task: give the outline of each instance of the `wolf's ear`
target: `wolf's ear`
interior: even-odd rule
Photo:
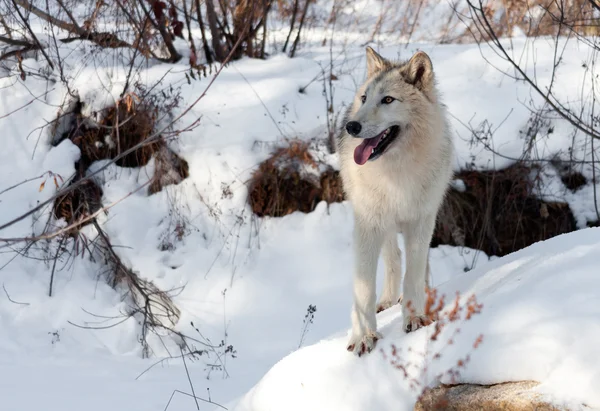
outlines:
[[[380,71],[389,66],[389,62],[372,49],[372,48],[368,46],[366,47],[367,65],[367,76],[370,77],[374,74]]]
[[[429,90],[433,85],[433,70],[432,63],[429,57],[425,52],[419,51],[411,58],[407,65],[405,77],[407,82],[415,86],[420,90]]]

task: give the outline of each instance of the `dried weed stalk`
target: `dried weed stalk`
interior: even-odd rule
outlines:
[[[481,313],[483,305],[478,302],[473,294],[462,304],[460,295],[457,291],[453,304],[447,308],[445,295],[438,296],[436,288],[428,288],[425,310],[426,323],[432,324],[432,331],[427,338],[425,352],[419,353],[424,360],[422,366],[408,361],[403,357],[402,349],[392,344],[390,352],[386,353],[384,349],[380,350],[386,360],[395,368],[401,372],[402,378],[408,381],[410,388],[419,394],[417,402],[421,401],[433,385],[439,385],[443,379],[449,380],[451,384],[456,384],[459,379],[461,370],[465,369],[471,358],[471,353],[483,343],[483,334],[478,335],[464,356],[458,359],[452,367],[435,375],[431,381],[429,376],[431,361],[436,361],[440,359],[444,350],[455,343],[457,335],[461,332],[460,324],[471,319],[476,315]],[[434,352],[428,352],[432,345],[440,340],[445,339],[445,344],[440,347],[439,343],[435,345],[439,348]],[[439,401],[440,407],[443,403],[444,398],[440,397]],[[414,308],[410,308],[410,302],[408,302],[409,309],[414,315]],[[413,353],[412,349],[409,347],[406,352]],[[449,329],[448,333],[443,331]]]

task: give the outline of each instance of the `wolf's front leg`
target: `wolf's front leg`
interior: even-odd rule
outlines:
[[[347,349],[359,355],[369,352],[375,347],[377,340],[382,337],[377,331],[375,306],[376,294],[376,274],[377,264],[384,236],[380,229],[371,227],[361,221],[358,217],[355,221],[354,236],[354,247],[355,261],[353,286],[354,296],[354,304],[352,314],[352,336],[348,344]]]
[[[405,231],[406,255],[407,261],[406,274],[404,279],[402,308],[403,312],[403,328],[405,332],[410,332],[422,327],[430,324],[432,320],[425,316],[426,288],[428,285],[428,259],[429,247],[435,224],[435,216],[429,216],[418,221],[407,224]]]

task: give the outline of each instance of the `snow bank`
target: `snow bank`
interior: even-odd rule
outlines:
[[[588,229],[551,239],[479,267],[438,286],[440,292],[451,295],[458,291],[464,296],[475,294],[484,307],[481,314],[460,325],[461,331],[450,346],[444,349],[439,360],[432,360],[431,355],[440,351],[442,346],[434,344],[424,346],[432,326],[404,336],[401,330],[401,313],[398,306],[377,316],[384,338],[377,347],[388,352],[392,343],[401,351],[404,360],[413,364],[409,368],[410,378],[419,378],[424,362],[422,354],[426,352],[429,364],[425,383],[432,383],[432,376],[445,372],[468,353],[472,353],[470,362],[460,374],[459,382],[490,384],[510,381],[535,380],[543,383],[536,389],[549,396],[554,403],[574,409],[584,403],[591,407],[600,407],[600,324],[598,257],[600,253],[600,229]],[[377,350],[361,359],[345,351],[347,335],[337,335],[295,352],[277,363],[237,405],[235,411],[303,410],[411,410],[417,394],[398,370]],[[473,351],[472,344],[480,333],[484,336],[483,344]],[[444,344],[454,331],[449,327],[438,340]]]

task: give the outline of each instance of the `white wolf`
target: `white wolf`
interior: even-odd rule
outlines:
[[[355,218],[354,239],[355,266],[354,271],[354,303],[352,315],[352,334],[347,349],[360,355],[372,350],[381,335],[377,332],[376,313],[398,302],[401,276],[401,255],[397,241],[397,232],[404,234],[407,261],[402,300],[403,326],[407,333],[430,323],[424,314],[429,271],[428,254],[437,214],[452,176],[453,145],[444,105],[439,102],[431,60],[424,52],[418,52],[407,62],[398,63],[386,60],[367,46],[367,80],[358,90],[344,121],[344,129],[338,139],[342,181],[346,193],[353,206]],[[385,266],[384,290],[376,307],[376,273],[378,258],[382,249]]]

